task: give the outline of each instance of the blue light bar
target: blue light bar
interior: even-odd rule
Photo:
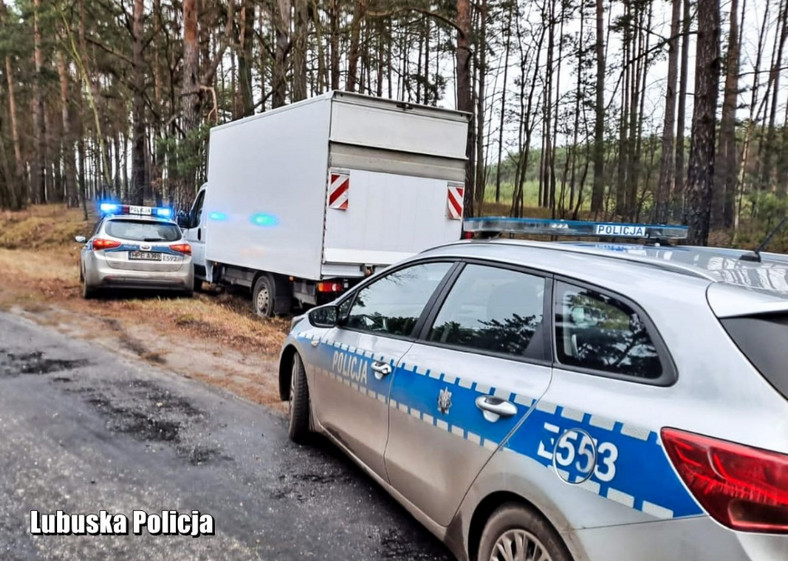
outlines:
[[[129,205],[105,202],[99,205],[101,213],[105,215],[131,215],[148,216],[171,219],[173,215],[173,209],[165,207],[153,207]]]
[[[510,233],[536,235],[602,237],[644,239],[685,239],[688,234],[688,227],[679,225],[651,224],[636,224],[605,222],[579,221],[550,219],[494,217],[465,218],[463,225],[465,232],[493,234],[498,233]]]

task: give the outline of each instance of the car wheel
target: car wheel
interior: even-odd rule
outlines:
[[[91,299],[94,295],[94,290],[88,286],[86,275],[81,270],[80,275],[82,294],[83,299]]]
[[[571,557],[559,535],[543,517],[516,503],[508,503],[498,508],[490,517],[481,536],[477,561],[571,561]]]
[[[299,354],[295,353],[293,357],[290,383],[289,406],[289,436],[292,441],[299,443],[304,443],[309,434],[310,406],[309,393],[304,366]]]
[[[253,293],[253,307],[256,314],[263,317],[270,317],[274,315],[275,305],[275,288],[271,278],[264,274],[259,277],[255,283]]]

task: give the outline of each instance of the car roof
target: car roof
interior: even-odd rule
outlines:
[[[112,215],[108,215],[103,218],[106,221],[114,221],[119,220],[157,223],[160,224],[171,224],[177,226],[177,224],[174,220],[162,217],[133,214],[114,214]]]
[[[722,283],[788,296],[788,256],[762,252],[762,262],[740,261],[739,257],[748,251],[731,249],[688,246],[649,246],[645,245],[589,242],[542,242],[497,239],[488,241],[469,241],[450,244],[426,251],[421,255],[454,253],[459,256],[483,258],[538,268],[611,287],[620,284],[622,279],[634,282],[647,279],[660,280],[667,286]]]

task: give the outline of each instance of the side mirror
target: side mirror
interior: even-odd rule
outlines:
[[[76,242],[82,244],[86,243],[87,240],[85,236],[84,236],[79,235],[74,238]]]
[[[182,210],[179,210],[176,216],[176,222],[179,227],[187,229],[191,227],[189,214]]]
[[[331,304],[330,304],[312,309],[307,315],[309,323],[314,327],[323,328],[331,328],[337,326],[338,322],[338,306]]]

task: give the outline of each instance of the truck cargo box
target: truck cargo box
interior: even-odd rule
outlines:
[[[367,266],[388,265],[431,246],[460,238],[468,114],[341,92],[330,92],[325,95],[211,129],[202,236],[208,268],[221,264],[315,281],[328,278],[363,276]]]

